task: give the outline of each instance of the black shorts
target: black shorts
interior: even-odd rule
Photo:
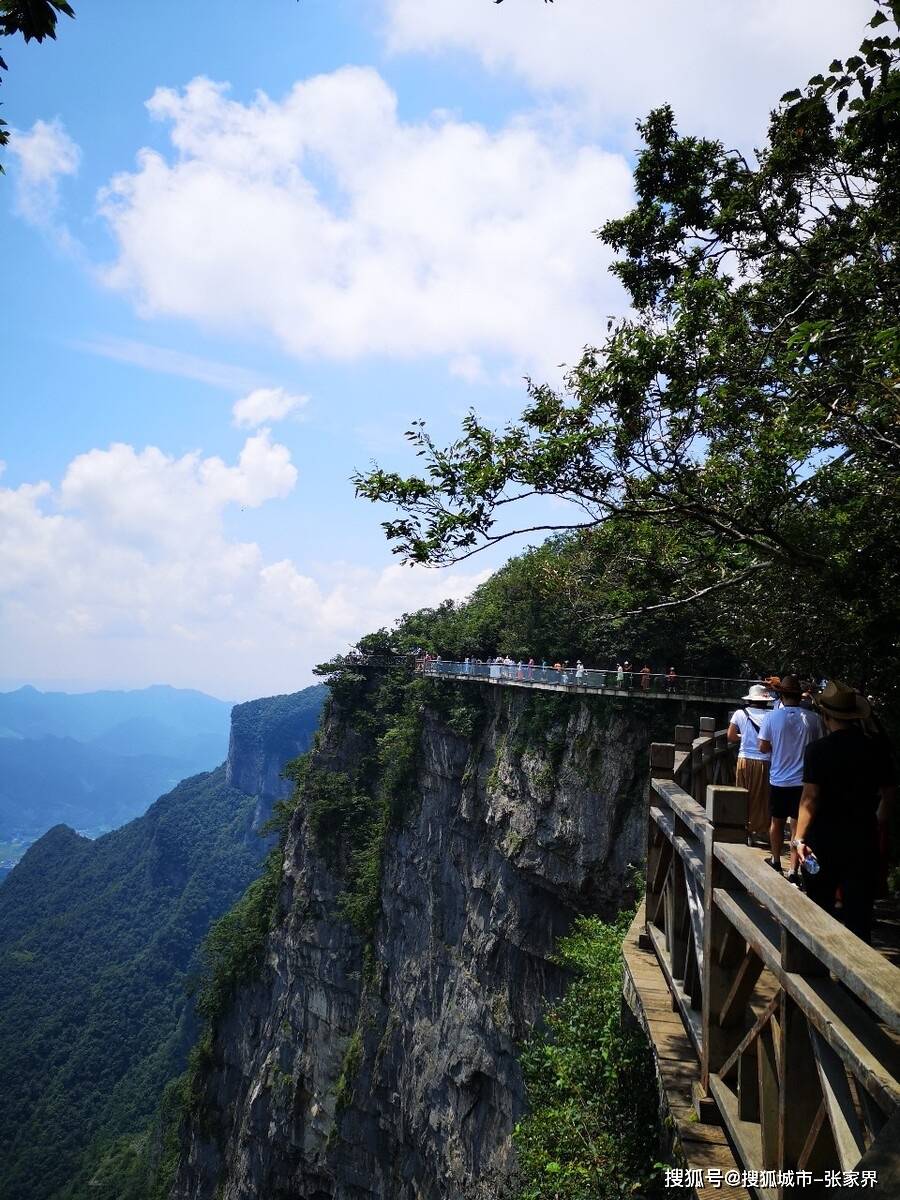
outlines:
[[[798,815],[802,786],[784,786],[770,785],[769,794],[769,808],[771,817],[781,819],[792,818],[796,819]]]

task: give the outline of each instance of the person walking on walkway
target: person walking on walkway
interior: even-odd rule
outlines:
[[[800,707],[802,691],[797,675],[787,674],[780,682],[779,691],[781,706],[765,714],[758,735],[759,750],[770,755],[769,779],[770,823],[769,831],[771,855],[767,862],[780,872],[786,820],[796,821],[803,781],[804,755],[807,745],[823,736],[824,728],[818,714]],[[788,881],[799,885],[798,856],[796,848],[791,845]]]
[[[805,749],[803,786],[794,844],[803,863],[813,851],[821,869],[815,875],[807,874],[805,880],[807,895],[833,916],[837,889],[841,888],[843,923],[863,941],[871,942],[872,917],[878,871],[879,827],[886,827],[896,792],[896,773],[887,740],[883,735],[867,736],[862,727],[872,712],[867,698],[839,681],[830,681],[816,701],[828,734]]]
[[[640,673],[640,686],[643,691],[649,691],[651,683],[651,670],[649,665],[645,664]]]
[[[759,748],[758,737],[763,721],[769,710],[770,697],[767,687],[762,684],[754,684],[742,699],[746,702],[745,706],[736,710],[732,716],[727,731],[728,743],[739,745],[735,782],[736,786],[745,788],[749,794],[748,817],[748,832],[753,836],[768,839],[770,825],[769,802],[769,771],[770,755]]]
[[[805,877],[806,895],[834,917],[836,892],[841,888],[843,924],[866,943],[872,941],[872,916],[877,882],[878,836],[887,823],[896,794],[896,772],[886,737],[867,737],[862,724],[871,714],[871,703],[857,691],[832,678],[816,700],[827,731],[826,736],[806,747],[803,766],[803,787],[794,845],[803,864],[814,853],[821,870]]]
[[[624,664],[625,687],[630,690],[633,686],[633,677],[631,665],[627,660]]]
[[[624,687],[624,666],[620,663],[617,664],[616,677],[616,687],[620,689]]]
[[[674,694],[677,687],[678,678],[674,666],[669,667],[666,677],[666,690],[669,695]]]

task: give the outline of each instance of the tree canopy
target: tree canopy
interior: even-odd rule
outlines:
[[[898,605],[897,517],[900,411],[900,80],[897,0],[880,0],[858,52],[783,97],[772,114],[766,144],[751,158],[712,139],[681,135],[670,107],[658,108],[637,126],[643,143],[635,171],[636,206],[623,218],[606,223],[598,235],[621,255],[613,266],[632,302],[628,316],[609,323],[603,341],[586,349],[561,390],[528,381],[528,403],[517,422],[495,431],[470,411],[455,442],[440,448],[420,421],[406,434],[424,462],[424,471],[409,476],[374,468],[354,478],[359,495],[398,506],[400,514],[383,528],[404,559],[438,565],[460,560],[524,530],[508,518],[525,497],[552,496],[569,500],[571,515],[551,527],[593,532],[609,526],[625,540],[650,527],[663,557],[668,539],[676,543],[680,567],[645,597],[643,608],[679,606],[720,591],[767,615],[822,625],[823,645],[838,635],[866,656],[893,661]]]
[[[32,40],[40,42],[47,38],[55,39],[59,13],[74,18],[75,14],[67,0],[0,0],[0,36],[6,37],[21,33],[26,43]],[[0,148],[8,144],[9,136],[6,122],[0,118]],[[9,70],[4,60],[0,55],[0,71]]]

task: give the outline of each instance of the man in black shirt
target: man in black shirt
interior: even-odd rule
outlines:
[[[868,701],[850,687],[831,680],[817,700],[828,733],[825,737],[810,743],[805,750],[803,784],[795,842],[802,863],[812,849],[821,867],[818,875],[805,874],[806,893],[830,914],[834,913],[836,890],[841,887],[844,924],[866,942],[870,942],[878,858],[877,823],[886,821],[896,790],[894,769],[886,739],[866,736],[860,723],[872,713]]]

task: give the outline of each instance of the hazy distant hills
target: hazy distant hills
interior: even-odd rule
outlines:
[[[128,1200],[124,1191],[99,1191],[96,1171],[108,1154],[129,1153],[146,1132],[166,1082],[181,1072],[195,1032],[184,981],[197,967],[197,949],[211,922],[229,908],[255,876],[268,844],[258,833],[274,802],[291,791],[280,773],[285,763],[310,747],[327,690],[320,685],[301,692],[237,705],[227,762],[228,706],[191,693],[182,711],[194,714],[197,727],[216,704],[227,713],[218,769],[183,780],[136,819],[92,842],[60,824],[48,830],[28,851],[0,888],[0,1200]],[[51,793],[66,779],[97,769],[105,752],[97,741],[114,730],[117,745],[141,746],[135,719],[167,722],[151,712],[129,713],[126,700],[105,710],[123,719],[99,732],[96,716],[104,707],[90,696],[90,721],[73,706],[82,733],[93,732],[92,744],[59,735],[60,725],[40,725],[33,696],[24,698],[38,737],[6,740],[9,761],[30,742],[30,780],[41,780],[45,812],[63,802]],[[111,773],[104,784],[109,803],[128,780]],[[149,755],[113,758],[139,775]],[[186,694],[151,688],[172,700],[169,720]],[[150,724],[147,737],[159,735],[158,725]],[[14,785],[25,787],[24,768]],[[10,782],[0,768],[0,788]]]
[[[44,693],[30,686],[0,695],[0,876],[39,835],[60,822],[94,835],[118,826],[147,810],[150,803],[182,779],[223,763],[228,747],[230,704],[196,691],[157,686],[135,691],[100,691],[86,694]]]

